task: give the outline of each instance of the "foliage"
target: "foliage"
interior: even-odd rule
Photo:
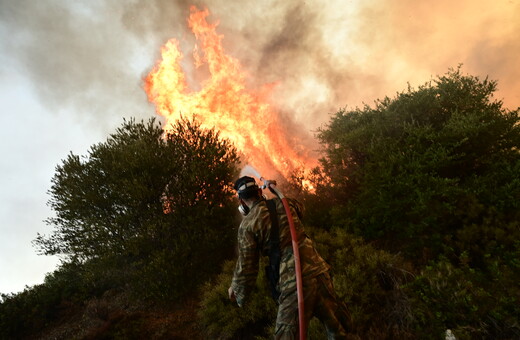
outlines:
[[[363,237],[386,249],[401,250],[417,267],[422,268],[421,274],[405,289],[413,317],[407,321],[418,338],[437,338],[449,327],[460,338],[518,338],[518,303],[520,297],[516,282],[520,281],[519,267],[520,255],[520,110],[510,111],[502,108],[502,103],[493,99],[496,82],[463,75],[458,68],[415,90],[410,88],[393,99],[386,98],[377,102],[375,108],[366,107],[349,112],[340,110],[327,128],[321,130],[319,136],[325,147],[326,155],[322,161],[322,176],[331,180],[318,188],[330,196],[332,224]]]
[[[232,221],[229,217],[234,209],[230,187],[238,159],[235,149],[226,141],[220,140],[218,134],[211,130],[205,131],[194,121],[181,119],[166,132],[153,119],[148,122],[125,121],[105,142],[92,146],[88,156],[81,157],[71,153],[56,170],[52,183],[50,205],[57,214],[46,222],[55,228],[49,237],[39,235],[35,242],[41,252],[48,255],[60,254],[72,259],[96,262],[94,274],[101,278],[108,273],[120,273],[119,282],[132,284],[138,292],[156,300],[175,299],[215,270],[232,249]]]
[[[354,332],[362,338],[379,339],[397,338],[401,339],[412,338],[409,329],[412,319],[410,303],[401,288],[406,283],[413,280],[412,268],[399,255],[376,249],[359,238],[347,233],[341,229],[334,229],[329,232],[315,230],[313,237],[317,246],[317,250],[327,261],[331,265],[334,286],[339,299],[345,302],[351,314]]]
[[[520,263],[520,111],[503,110],[501,102],[493,99],[496,82],[463,75],[458,68],[418,88],[376,102],[375,107],[339,111],[318,135],[326,150],[320,168],[313,169],[308,178],[314,187],[313,191],[301,186],[303,175],[296,172],[283,190],[305,202],[307,230],[321,255],[330,263],[337,296],[348,305],[353,319],[353,337],[375,339],[440,339],[449,327],[458,339],[519,339]],[[146,123],[127,122],[104,142],[93,146],[86,157],[70,154],[56,170],[49,203],[57,215],[46,222],[55,229],[50,236],[39,235],[35,243],[42,254],[63,256],[65,261],[57,271],[47,276],[44,284],[25,289],[21,294],[3,294],[0,306],[0,338],[24,338],[57,321],[68,310],[82,307],[90,297],[98,297],[108,290],[123,287],[148,302],[171,302],[199,292],[202,297],[198,316],[205,337],[220,339],[264,339],[272,336],[276,307],[267,289],[263,272],[259,275],[256,289],[243,309],[230,303],[227,296],[234,262],[224,262],[231,254],[237,214],[230,185],[236,174],[237,152],[213,131],[203,131],[196,122],[182,119],[167,134],[152,120]],[[134,312],[115,314],[91,333],[92,338],[143,335],[153,317]],[[324,339],[324,327],[314,319],[309,326],[310,339]],[[224,268],[218,278],[211,275]]]
[[[105,280],[101,277],[92,277],[89,263],[65,263],[52,274],[48,274],[43,284],[25,288],[23,292],[16,294],[3,294],[0,303],[0,339],[170,339],[183,339],[200,338],[195,321],[196,304],[187,299],[168,308],[151,305],[148,300],[138,299],[123,287],[107,285],[111,279]]]
[[[520,296],[520,289],[518,285],[518,264],[513,268],[497,263],[492,274],[494,278],[490,282],[482,272],[474,270],[466,263],[459,266],[455,266],[445,259],[441,260],[425,268],[405,290],[409,294],[413,308],[413,326],[416,336],[422,339],[435,339],[448,328],[452,330],[457,339],[515,339],[520,337],[520,325],[518,319],[520,312],[520,307],[518,303]]]
[[[334,223],[368,239],[377,239],[388,247],[405,250],[412,258],[426,262],[443,253],[460,241],[460,231],[471,226],[476,228],[492,215],[496,228],[512,224],[518,225],[520,218],[520,120],[519,111],[503,110],[501,101],[494,101],[492,95],[496,87],[495,82],[462,75],[459,70],[453,71],[415,90],[410,88],[393,99],[386,98],[377,102],[375,108],[366,107],[348,112],[342,109],[332,119],[328,128],[320,130],[319,137],[325,147],[326,157],[322,160],[323,170],[332,183],[327,190],[337,206],[333,209]]]
[[[348,305],[352,315],[355,332],[363,338],[382,339],[391,334],[398,338],[405,339],[408,335],[408,327],[411,316],[407,299],[400,289],[402,284],[412,279],[411,273],[406,270],[407,266],[399,256],[375,249],[342,230],[335,230],[330,232],[315,230],[314,236],[319,253],[326,258],[333,268],[333,280],[338,297]],[[257,283],[257,288],[243,308],[232,306],[227,297],[227,289],[232,279],[233,262],[227,263],[215,284],[207,283],[203,289],[204,295],[201,305],[200,316],[208,338],[229,339],[236,339],[245,334],[250,336],[265,337],[272,333],[276,312],[276,308],[267,289],[263,273],[260,273]],[[314,339],[324,337],[324,327],[315,320],[310,323],[309,332]],[[259,331],[254,334],[253,329]]]
[[[330,182],[319,168],[315,168],[308,171],[301,169],[291,174],[290,178],[283,191],[287,196],[295,198],[303,204],[305,209],[305,224],[325,230],[330,230],[332,227],[331,202],[335,202],[334,197],[331,196],[330,187]],[[311,184],[312,188],[303,184]]]
[[[234,303],[230,302],[228,296],[228,289],[230,285],[233,273],[234,265],[234,261],[228,261],[225,264],[221,273],[217,278],[215,283],[208,282],[203,286],[202,293],[203,295],[199,315],[206,337],[213,339],[258,339],[266,336],[271,331],[269,325],[274,323],[276,312],[276,307],[268,289],[264,273],[260,271],[255,289],[245,305],[241,308]]]
[[[29,334],[48,326],[62,315],[64,311],[74,306],[80,305],[85,298],[99,294],[99,286],[85,279],[83,266],[76,263],[68,263],[62,265],[58,270],[46,276],[44,283],[30,287],[26,287],[23,292],[16,294],[1,294],[2,300],[0,304],[0,339],[24,338]]]

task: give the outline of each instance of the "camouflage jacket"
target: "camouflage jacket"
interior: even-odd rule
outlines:
[[[238,257],[231,286],[235,294],[238,305],[242,306],[248,295],[254,286],[257,278],[260,256],[268,256],[271,234],[271,223],[269,211],[265,200],[258,200],[252,207],[248,215],[243,218],[238,231]],[[292,243],[288,219],[282,201],[274,197],[279,222],[280,260],[280,278],[278,284],[278,289],[283,295],[296,290],[296,281]],[[297,200],[287,199],[291,208],[298,240],[303,282],[307,278],[311,278],[329,270],[329,266],[317,253],[310,238],[306,236],[303,226],[300,220],[303,212],[303,207]]]

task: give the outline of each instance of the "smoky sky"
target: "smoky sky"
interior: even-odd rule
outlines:
[[[68,108],[85,122],[95,123],[123,116],[147,117],[154,112],[142,89],[142,79],[159,57],[160,46],[171,38],[178,39],[188,55],[195,41],[186,24],[190,5],[209,8],[211,14],[207,21],[218,22],[218,32],[224,36],[223,43],[227,53],[238,59],[246,70],[251,87],[267,83],[276,83],[272,99],[281,114],[311,131],[327,121],[330,114],[343,107],[358,106],[406,89],[408,83],[418,86],[462,63],[462,71],[480,77],[489,77],[499,82],[498,99],[502,99],[508,108],[515,109],[520,103],[519,69],[520,41],[517,37],[520,27],[520,1],[491,1],[483,0],[420,2],[408,0],[391,1],[283,1],[247,1],[235,2],[216,0],[210,2],[194,1],[139,0],[120,2],[100,1],[2,0],[0,16],[4,37],[1,45],[11,60],[31,81],[34,90],[45,105],[57,111]]]
[[[248,85],[254,90],[267,83],[276,83],[271,98],[276,111],[286,120],[287,139],[297,139],[328,123],[331,114],[345,107],[352,109],[407,89],[409,84],[414,88],[462,64],[461,72],[498,81],[497,99],[503,100],[505,107],[515,110],[520,104],[520,38],[520,0],[440,0],[433,2],[405,0],[385,1],[381,0],[277,1],[273,0],[213,1],[145,0],[110,1],[106,0],[0,0],[0,97],[3,107],[0,117],[3,128],[0,146],[0,182],[0,229],[5,237],[0,246],[0,291],[21,289],[25,283],[40,281],[53,263],[35,259],[30,243],[38,232],[47,233],[41,221],[52,212],[45,209],[46,191],[55,166],[70,150],[83,154],[88,147],[110,133],[127,117],[146,119],[154,116],[155,108],[147,102],[142,80],[160,57],[160,47],[171,38],[178,40],[185,57],[183,62],[188,80],[194,91],[207,74],[193,68],[191,53],[196,40],[186,25],[191,5],[210,9],[209,22],[216,23],[226,53],[239,60],[247,74]],[[317,144],[307,139],[310,148]]]

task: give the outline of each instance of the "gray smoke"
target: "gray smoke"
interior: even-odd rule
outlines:
[[[464,72],[499,80],[499,96],[509,108],[516,108],[520,103],[519,67],[520,41],[516,36],[520,29],[520,1],[465,0],[456,3],[446,0],[426,3],[407,0],[396,2],[374,1],[257,1],[247,0],[239,2],[214,0],[206,4],[211,14],[207,21],[219,22],[218,31],[224,36],[223,43],[227,52],[241,62],[253,87],[272,82],[278,82],[272,99],[283,116],[307,132],[327,122],[329,115],[342,107],[362,105],[406,89],[408,81],[415,87],[462,63]],[[122,116],[150,117],[154,111],[142,89],[142,79],[150,70],[159,56],[161,45],[171,38],[178,39],[188,55],[195,42],[186,25],[190,5],[205,6],[202,1],[138,0],[122,2],[97,1],[21,0],[1,0],[0,14],[3,52],[30,78],[38,97],[49,107],[57,111],[71,108],[85,121],[97,124],[101,121],[120,120]]]

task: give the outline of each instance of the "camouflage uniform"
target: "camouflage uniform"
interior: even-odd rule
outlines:
[[[298,238],[303,285],[305,313],[307,325],[313,315],[319,318],[325,325],[329,339],[340,339],[346,337],[346,309],[337,301],[328,272],[330,268],[315,250],[311,239],[306,236],[300,221],[303,209],[302,205],[297,201],[288,199],[291,209]],[[269,250],[271,226],[270,216],[265,200],[260,200],[255,202],[248,215],[244,217],[238,231],[238,257],[231,286],[234,292],[238,305],[242,306],[255,283],[258,272],[259,256],[268,256]],[[277,286],[280,292],[278,313],[276,322],[275,339],[296,339],[298,335],[298,313],[296,281],[292,243],[288,219],[283,204],[280,199],[274,198],[279,220],[279,232],[281,259],[280,264],[280,279]]]

